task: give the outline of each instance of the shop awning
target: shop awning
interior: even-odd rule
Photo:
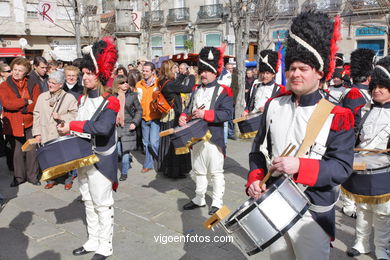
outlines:
[[[15,57],[20,56],[24,57],[25,55],[22,49],[20,48],[0,48],[0,57]]]

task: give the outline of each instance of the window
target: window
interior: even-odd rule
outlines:
[[[175,38],[175,47],[174,54],[181,53],[185,52],[185,46],[184,48],[185,42],[188,40],[187,35],[176,35]]]
[[[184,8],[185,6],[185,0],[175,0],[174,3],[174,7],[177,8]]]
[[[206,45],[204,46],[207,46],[220,47],[221,43],[221,34],[219,33],[208,33],[210,34],[206,34]]]
[[[31,4],[27,3],[26,7],[27,17],[30,18],[37,18],[38,16],[38,5],[36,4]]]
[[[161,10],[160,9],[160,1],[158,0],[151,0],[151,11]]]
[[[152,36],[151,39],[151,45],[152,53],[152,57],[158,56],[162,56],[163,53],[162,48],[163,44],[163,40],[162,36]]]
[[[384,52],[385,40],[381,39],[382,40],[358,40],[357,43],[357,48],[366,48],[374,50],[376,54],[376,56],[384,56]]]
[[[10,3],[6,2],[0,2],[0,17],[10,17],[11,12],[10,7]]]

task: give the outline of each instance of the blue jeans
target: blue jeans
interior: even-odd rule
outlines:
[[[117,145],[118,156],[121,157],[122,166],[121,170],[121,174],[126,175],[127,175],[129,169],[133,167],[131,165],[132,159],[132,155],[129,153],[122,153],[122,145],[120,140],[119,142],[118,140]]]
[[[153,158],[158,159],[159,140],[160,124],[159,120],[154,120],[146,121],[142,120],[141,127],[142,125],[142,139],[144,147],[145,154],[146,154],[144,163],[143,164],[143,168],[150,168],[150,169],[154,168],[153,163]]]

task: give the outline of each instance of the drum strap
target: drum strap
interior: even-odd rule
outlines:
[[[309,119],[307,126],[306,133],[303,142],[298,151],[296,157],[299,158],[303,156],[306,152],[314,143],[322,128],[326,123],[331,112],[335,105],[323,98],[321,99],[316,108]],[[309,209],[315,212],[321,213],[326,212],[332,209],[338,200],[338,196],[334,203],[328,206],[323,206],[311,204]],[[297,184],[303,192],[307,189],[307,186],[301,185],[302,184]],[[338,186],[332,188],[339,190]]]
[[[385,140],[388,140],[390,135],[390,123],[388,123],[372,140],[371,138],[371,142],[364,146],[365,149],[372,149],[376,148],[379,144]]]

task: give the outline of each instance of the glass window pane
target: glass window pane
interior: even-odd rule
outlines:
[[[187,35],[176,35],[175,38],[175,45],[178,46],[178,45],[180,46],[184,46],[184,44],[187,39]]]
[[[154,36],[152,37],[151,38],[151,46],[162,46],[162,36]]]
[[[221,43],[221,34],[217,33],[213,33],[211,34],[207,34],[206,37],[206,46],[220,47]]]
[[[358,40],[357,43],[357,48],[366,48],[374,50],[377,56],[383,56],[384,54],[384,47],[385,41],[383,40]]]

